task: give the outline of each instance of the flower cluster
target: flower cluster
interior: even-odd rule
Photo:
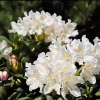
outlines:
[[[89,42],[89,41],[84,34],[81,41],[78,39],[79,40],[74,39],[71,43],[64,45],[61,44],[61,40],[59,39],[51,44],[49,47],[50,52],[47,52],[46,54],[43,52],[39,54],[37,59],[38,60],[34,61],[33,65],[30,63],[26,63],[26,69],[25,76],[28,78],[26,82],[29,86],[29,90],[31,91],[39,87],[40,87],[40,92],[44,91],[44,94],[50,93],[53,89],[58,93],[56,94],[61,94],[65,99],[66,94],[69,92],[76,97],[81,96],[81,94],[80,90],[77,86],[77,83],[79,83],[83,84],[85,82],[83,81],[88,81],[92,84],[95,84],[96,82],[95,74],[99,74],[100,70],[100,60],[99,62],[100,56],[99,52],[100,48],[100,43],[98,38],[96,37],[94,40],[94,45]],[[75,65],[76,61],[81,67],[81,72],[78,74],[80,75],[76,75],[78,69],[77,68]]]
[[[13,21],[11,22],[12,30],[10,30],[8,31],[12,33],[16,33],[16,32],[20,35],[26,36],[27,35],[29,36],[37,34],[35,35],[43,35],[44,38],[45,36],[45,42],[52,42],[52,40],[57,38],[58,37],[65,41],[68,41],[68,37],[74,36],[78,35],[78,31],[76,30],[74,30],[76,26],[76,23],[71,23],[71,21],[69,18],[67,23],[64,22],[66,21],[63,21],[61,16],[58,16],[54,13],[52,16],[51,14],[47,12],[41,11],[41,12],[40,14],[37,10],[36,12],[30,11],[28,16],[27,12],[24,13],[25,17],[24,17],[21,19],[20,17],[17,23]]]
[[[6,41],[4,40],[0,42],[0,52],[4,58],[8,60],[10,57],[9,55],[12,51],[12,47],[9,47]]]
[[[76,62],[80,63],[78,64],[82,66],[82,68],[81,66],[82,70],[80,74],[80,76],[86,80],[86,81],[88,80],[91,84],[95,84],[96,83],[96,79],[94,75],[97,74],[99,74],[100,70],[100,60],[99,62],[100,56],[99,52],[100,48],[100,43],[98,38],[96,37],[94,40],[94,45],[91,43],[89,41],[86,37],[85,35],[82,37],[82,41],[78,40],[80,39],[76,40],[76,39],[71,42],[72,43],[67,45],[67,49],[69,49],[71,53],[72,54],[75,61]]]
[[[96,37],[94,40],[94,44],[93,44],[87,39],[85,35],[83,36],[81,40],[77,39],[72,40],[68,37],[72,37],[78,35],[78,31],[74,30],[76,26],[76,23],[71,23],[71,21],[69,18],[67,24],[66,22],[62,20],[61,16],[57,16],[55,13],[52,15],[47,12],[41,11],[41,13],[37,12],[30,11],[28,15],[27,12],[24,13],[25,17],[19,19],[17,23],[15,22],[11,22],[12,28],[13,29],[8,32],[15,33],[16,33],[23,36],[36,37],[33,39],[35,39],[45,40],[45,42],[52,42],[49,46],[49,52],[45,53],[43,52],[39,54],[37,60],[32,63],[34,64],[28,63],[26,61],[25,67],[26,65],[26,69],[25,76],[27,77],[26,82],[27,85],[29,85],[29,90],[31,91],[38,88],[39,86],[41,94],[43,91],[45,95],[55,90],[59,96],[61,94],[64,99],[66,98],[66,94],[70,93],[74,96],[77,97],[81,96],[81,92],[80,89],[77,84],[84,84],[85,80],[92,84],[96,84],[96,79],[95,75],[100,73],[100,60],[99,62],[100,57],[100,39]],[[18,68],[18,63],[15,55],[9,58],[11,65],[14,70],[12,71],[15,72]],[[8,49],[7,50],[5,49],[3,56],[4,54],[4,56],[10,53]],[[3,41],[3,47],[1,49],[5,47],[6,44]],[[79,66],[76,65],[77,62]]]

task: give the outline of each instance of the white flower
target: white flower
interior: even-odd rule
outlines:
[[[26,72],[25,74],[28,79],[26,80],[28,86],[29,84],[29,89],[32,90],[40,87],[41,92],[43,90],[45,95],[51,92],[54,90],[59,94],[60,94],[60,92],[64,99],[66,95],[69,92],[76,97],[81,96],[81,94],[80,90],[77,86],[77,83],[81,83],[82,84],[84,83],[83,78],[85,81],[89,81],[91,84],[95,84],[96,82],[95,74],[99,74],[100,70],[100,60],[99,62],[100,56],[99,52],[100,48],[100,43],[98,39],[93,46],[89,41],[84,34],[84,37],[83,35],[82,40],[77,40],[75,39],[69,43],[62,45],[62,39],[60,38],[54,39],[49,47],[49,49],[50,51],[45,54],[44,52],[40,53],[36,61],[34,61],[33,65],[26,63]],[[75,76],[77,69],[75,65],[76,61],[82,67],[82,71],[80,72],[80,76]],[[73,30],[73,28],[70,29]],[[35,80],[36,82],[36,83],[34,82]],[[44,89],[43,87],[44,84]]]
[[[42,92],[42,89],[43,85],[40,79],[40,75],[37,71],[35,66],[30,64],[31,63],[26,63],[26,68],[27,66],[25,76],[29,78],[26,80],[26,84],[29,85],[29,90],[31,91],[38,88],[39,86],[40,88],[40,92]]]
[[[60,95],[60,92],[61,84],[60,84],[58,76],[52,73],[50,73],[47,77],[46,81],[47,79],[46,84],[44,87],[44,94],[48,94],[49,93],[53,90],[55,90],[57,93],[58,94]]]
[[[26,20],[25,22],[20,18],[19,17],[18,23],[12,21],[11,24],[12,28],[13,29],[8,31],[11,33],[18,33],[20,35],[26,36],[28,33],[29,28],[28,25],[25,24]]]
[[[85,79],[85,80],[90,82],[91,84],[95,84],[96,82],[96,76],[95,78],[94,74],[99,74],[100,70],[100,68],[98,67],[96,67],[98,66],[93,63],[91,63],[92,61],[90,63],[86,63],[83,67],[82,65],[82,72],[80,74],[81,77]]]
[[[96,43],[100,42],[100,39],[97,37],[95,37],[94,41],[93,39],[94,43]]]
[[[11,57],[9,55],[12,51],[12,47],[9,47],[4,50],[3,55],[5,59],[9,59]]]
[[[41,76],[41,80],[44,84],[45,82],[45,78],[49,75],[47,74],[51,71],[49,71],[47,61],[46,56],[44,52],[43,52],[39,54],[37,59],[38,60],[34,61],[34,64],[37,66],[35,67],[38,72]],[[41,71],[42,71],[42,72],[41,73]]]
[[[75,76],[72,74],[71,73],[67,73],[65,77],[62,77],[62,83],[61,94],[65,100],[66,93],[67,94],[69,92],[76,97],[82,96],[81,95],[81,93],[79,89],[76,85],[78,83],[82,83],[83,84],[84,83],[83,79],[79,76]]]
[[[0,51],[6,47],[7,46],[7,42],[4,40],[0,42]]]
[[[77,30],[74,30],[70,32],[67,34],[67,37],[74,37],[79,34]]]
[[[62,47],[61,41],[58,37],[56,42],[56,40],[52,41],[52,43],[49,47],[49,50],[56,53],[57,51],[57,54],[59,50],[60,51]]]
[[[77,24],[75,23],[71,23],[71,20],[69,18],[68,21],[66,24],[67,29],[72,30],[74,30]]]
[[[8,60],[9,59],[9,55],[12,51],[12,47],[8,47],[8,45],[6,41],[4,40],[3,39],[0,43],[0,48],[1,46],[0,51],[0,53],[1,51],[3,55],[1,56]]]
[[[76,23],[71,23],[71,21],[69,18],[67,23],[64,22],[66,21],[63,21],[61,16],[58,16],[54,13],[52,16],[50,13],[46,12],[43,11],[39,12],[38,11],[34,12],[31,10],[28,15],[27,12],[24,12],[24,16],[25,15],[23,18],[19,18],[17,22],[17,23],[13,21],[11,23],[12,29],[8,31],[11,33],[16,33],[20,35],[27,36],[28,34],[28,36],[36,34],[41,35],[39,34],[44,34],[46,35],[45,40],[45,42],[53,42],[51,41],[55,39],[58,37],[63,40],[65,41],[67,39],[72,36],[74,36],[78,35],[78,31],[74,31],[75,27],[76,27]]]
[[[63,83],[66,77],[68,77],[65,75],[73,75],[75,74],[77,70],[75,65],[74,62],[73,60],[72,62],[72,57],[71,52],[67,50],[65,45],[61,45],[61,43],[60,39],[57,39],[57,41],[53,41],[53,43],[49,46],[50,52],[47,52],[46,54],[43,52],[39,54],[37,59],[33,64],[35,65],[33,65],[26,63],[26,72],[25,74],[27,78],[28,78],[26,82],[29,87],[30,90],[36,89],[36,88],[40,87],[40,91],[42,89],[43,89],[44,93],[44,94],[48,94],[49,93],[53,91],[51,90],[55,90],[60,96],[60,89],[62,88],[63,91],[64,87],[62,87],[62,84],[66,84],[64,83]],[[44,86],[44,88],[42,88],[41,87],[43,84]],[[36,80],[37,83],[33,82]],[[79,81],[76,82],[79,83]],[[68,91],[72,92],[69,90],[68,90]],[[65,94],[67,94],[66,92]]]
[[[87,57],[90,58],[88,57],[93,56],[92,53],[93,55],[94,48],[93,44],[90,43],[88,39],[87,39],[85,35],[82,37],[82,41],[78,40],[80,39],[75,39],[69,44],[67,44],[67,46],[68,50],[72,53],[72,57],[75,58],[74,61],[79,63],[80,65],[84,63],[82,62],[85,62],[87,58],[88,61]]]

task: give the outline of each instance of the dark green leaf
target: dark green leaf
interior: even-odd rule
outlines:
[[[10,86],[12,81],[10,80],[5,80],[7,81],[2,81],[0,84],[0,86]]]
[[[18,99],[19,100],[34,100],[28,97],[23,97]]]
[[[16,91],[23,91],[23,89],[19,87],[19,88],[16,89]]]
[[[15,100],[23,93],[19,91],[18,92],[14,92],[11,96],[9,96],[7,100]]]
[[[96,93],[98,92],[99,88],[100,87],[96,87],[92,90],[91,95],[97,94]]]
[[[0,36],[0,40],[4,40],[9,44],[12,46],[13,46],[13,43],[5,37],[4,36]]]
[[[14,76],[25,79],[25,77],[21,74],[15,74]]]

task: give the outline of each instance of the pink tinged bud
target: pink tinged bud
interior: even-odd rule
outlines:
[[[12,55],[9,60],[11,65],[13,64],[18,65],[17,57],[14,55]]]
[[[9,60],[10,62],[10,64],[12,68],[13,72],[17,72],[18,70],[18,61],[16,56],[14,55],[12,55]]]
[[[11,59],[17,59],[15,55],[13,55],[12,54]]]
[[[8,75],[7,71],[3,71],[2,73],[0,70],[0,77],[1,81],[7,80],[8,76]]]
[[[3,71],[3,75],[2,80],[7,80],[8,76],[8,75],[7,71]]]

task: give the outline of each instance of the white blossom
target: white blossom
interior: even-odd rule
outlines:
[[[66,21],[63,21],[61,16],[58,16],[54,13],[52,16],[50,13],[46,12],[43,11],[39,12],[38,11],[34,12],[31,10],[28,15],[27,12],[24,12],[24,15],[26,15],[22,18],[19,17],[18,21],[16,22],[12,21],[11,23],[12,29],[8,31],[11,33],[16,33],[20,35],[27,36],[28,34],[28,36],[36,34],[41,35],[39,34],[44,34],[46,35],[45,40],[45,42],[52,42],[52,40],[57,38],[58,37],[65,41],[66,42],[67,42],[66,39],[70,39],[68,38],[74,36],[78,35],[78,31],[76,29],[76,31],[74,30],[76,26],[76,23],[71,23],[71,21],[69,18],[67,23],[64,22]]]
[[[30,64],[31,63],[26,63],[26,67],[29,67],[25,69],[27,70],[26,71],[25,76],[30,77],[26,80],[26,84],[29,85],[29,90],[31,91],[39,87],[40,87],[40,92],[42,92],[42,90],[43,84],[42,84],[40,79],[40,75],[37,71],[35,66]]]
[[[82,67],[82,71],[80,75],[80,76],[86,80],[87,81],[88,80],[91,84],[95,84],[96,82],[96,77],[94,75],[96,70],[97,71],[99,69],[93,67],[95,66],[91,65],[93,64],[87,63]],[[100,72],[100,69],[99,70]]]
[[[11,57],[9,55],[12,51],[12,47],[9,47],[4,50],[3,55],[5,59],[9,59]]]
[[[25,17],[19,19],[17,23],[16,22],[12,22],[12,30],[10,30],[11,34],[12,32],[16,32],[19,34],[24,36],[28,35],[29,36],[37,34],[38,36],[42,34],[46,35],[45,36],[45,42],[51,42],[50,46],[47,48],[49,48],[49,52],[45,53],[43,52],[39,54],[37,60],[32,63],[34,64],[28,63],[26,63],[26,69],[25,76],[27,77],[26,84],[29,85],[29,90],[31,91],[39,87],[40,88],[40,92],[44,91],[44,94],[48,94],[54,90],[65,99],[66,95],[66,94],[70,93],[74,96],[77,97],[81,96],[80,88],[77,87],[78,82],[79,83],[83,84],[85,82],[83,81],[88,81],[92,84],[96,84],[96,79],[95,75],[100,73],[100,60],[99,62],[100,57],[100,39],[96,37],[93,41],[95,41],[93,45],[86,37],[86,35],[82,36],[82,39],[75,39],[73,40],[69,38],[78,35],[78,31],[76,29],[75,31],[76,23],[71,23],[71,22],[70,18],[66,24],[65,21],[63,21],[61,16],[58,16],[54,13],[52,16],[50,13],[42,11],[41,12],[36,12],[30,11],[28,15],[27,12],[24,13]],[[74,64],[77,62],[82,70],[77,74],[80,76],[75,76],[78,71],[77,66]],[[7,49],[4,53],[9,54],[11,50]]]
[[[61,93],[64,99],[65,99],[66,93],[70,92],[70,93],[76,97],[82,96],[81,95],[81,93],[79,89],[76,85],[78,83],[82,83],[83,84],[84,83],[83,79],[79,76],[74,76],[73,74],[69,73],[67,73],[65,77],[62,77],[62,88]]]
[[[12,47],[9,47],[6,41],[4,40],[3,39],[0,43],[0,48],[1,46],[0,51],[0,53],[1,51],[3,55],[1,56],[8,60],[10,58],[10,54],[12,51]]]
[[[72,56],[70,51],[67,50],[65,45],[61,45],[59,38],[58,41],[53,41],[52,45],[49,46],[50,52],[47,52],[46,54],[43,52],[39,54],[37,60],[35,61],[34,62],[32,66],[30,63],[26,63],[26,71],[25,76],[27,77],[27,81],[26,82],[28,86],[29,84],[29,90],[32,91],[32,90],[37,88],[40,87],[40,91],[42,89],[45,95],[49,93],[53,91],[51,90],[55,90],[60,96],[60,92],[64,98],[67,93],[66,91],[70,92],[72,95],[76,96],[76,97],[81,95],[80,91],[76,85],[78,83],[82,83],[82,85],[84,81],[83,80],[80,76],[75,76],[75,74],[77,70],[73,60],[72,61]],[[34,83],[35,80],[38,83]],[[68,83],[68,84],[66,83],[67,81]],[[44,87],[41,86],[44,85]],[[68,78],[70,77],[71,79]],[[70,83],[70,87],[69,85]]]
[[[0,51],[6,47],[7,46],[7,42],[4,40],[0,42]]]

